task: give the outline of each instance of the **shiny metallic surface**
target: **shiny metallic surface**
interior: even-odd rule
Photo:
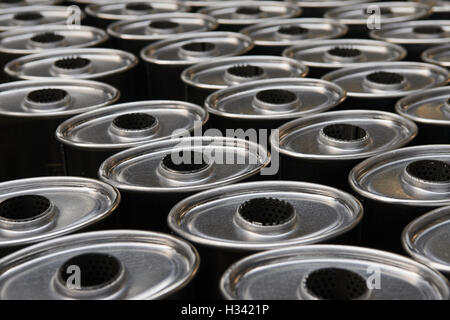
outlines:
[[[321,183],[343,189],[348,191],[347,178],[348,174],[353,167],[363,159],[405,146],[412,141],[417,134],[417,126],[411,121],[392,113],[366,110],[353,110],[347,111],[328,112],[291,121],[279,127],[277,135],[272,134],[270,141],[272,149],[281,155],[281,175],[282,179],[288,179]],[[327,133],[327,128],[332,133]]]
[[[4,9],[0,13],[0,31],[12,30],[20,27],[33,25],[37,26],[47,24],[66,24],[72,12],[66,6],[36,5],[34,6],[27,6],[15,7]],[[32,13],[34,15],[32,19],[23,19],[22,15]],[[83,12],[81,18],[85,18]]]
[[[301,18],[297,19],[286,19],[274,22],[269,21],[245,28],[240,31],[252,38],[255,44],[255,53],[260,54],[272,54],[277,55],[281,53],[283,49],[296,44],[300,44],[305,41],[338,38],[343,36],[348,32],[348,27],[336,21],[328,19],[310,18]]]
[[[450,45],[446,44],[448,45],[439,46],[431,48],[423,52],[421,56],[422,60],[428,63],[432,63],[443,67],[450,68]]]
[[[221,6],[211,6],[201,9],[199,12],[215,18],[220,25],[221,30],[237,31],[246,26],[264,22],[272,20],[292,18],[299,16],[301,13],[301,9],[293,3],[273,1],[238,1],[234,2],[226,1]]]
[[[322,76],[326,73],[340,68],[358,66],[363,63],[376,62],[386,62],[402,60],[406,57],[406,50],[400,46],[386,42],[373,40],[351,39],[334,39],[330,40],[312,40],[307,43],[297,45],[290,47],[283,51],[283,56],[289,58],[294,59],[304,64],[310,68],[311,76]],[[356,55],[351,55],[345,54],[350,50],[355,50]],[[341,56],[338,54],[332,54],[334,50],[343,51]]]
[[[157,299],[174,297],[193,280],[199,265],[199,257],[197,251],[191,245],[172,236],[159,233],[133,230],[115,230],[83,233],[52,240],[27,248],[5,257],[0,260],[0,283],[4,289],[0,295],[0,299],[6,300],[13,299],[85,299],[127,299],[140,300]],[[100,268],[105,257],[116,261],[119,274],[112,282],[92,288],[72,288],[59,277],[68,261],[88,255],[101,258],[93,259],[92,266],[99,275],[103,272]]]
[[[206,124],[208,117],[206,110],[196,105],[180,101],[142,101],[116,105],[91,111],[69,119],[61,124],[56,131],[56,137],[64,145],[67,174],[96,177],[101,163],[108,157],[122,150],[151,142],[156,142],[170,138],[173,132],[178,129],[184,129],[190,132]],[[154,123],[150,128],[139,125],[144,114],[154,118]],[[115,122],[127,115],[133,123],[129,123],[132,127],[115,126]]]
[[[228,128],[275,128],[279,125],[295,118],[303,117],[328,110],[341,103],[345,98],[345,92],[338,86],[326,81],[306,78],[302,79],[292,78],[278,78],[248,82],[217,91],[209,96],[205,102],[205,107],[211,115],[211,119],[216,127],[224,130]],[[262,101],[260,96],[268,93]]]
[[[311,246],[300,246],[265,252],[253,255],[234,264],[224,274],[221,281],[221,291],[226,299],[264,300],[268,299],[303,300],[316,300],[321,298],[312,294],[307,284],[307,280],[314,272],[333,268],[346,271],[358,278],[364,280],[365,291],[362,295],[352,298],[360,300],[388,300],[392,299],[409,300],[447,300],[450,296],[448,283],[442,275],[430,268],[402,256],[371,249],[346,246],[318,245]],[[368,285],[370,273],[375,267],[380,273],[380,288],[370,289]]]
[[[13,219],[0,216],[0,248],[5,249],[31,244],[58,237],[84,229],[105,219],[119,206],[120,196],[118,190],[111,186],[96,180],[76,177],[40,177],[4,182],[0,184],[0,205],[8,200],[27,195],[32,196],[39,196],[47,198],[51,204],[50,210],[44,214],[48,217],[38,216],[26,219],[20,218]],[[31,212],[23,212],[22,215],[29,215]]]
[[[450,125],[450,105],[449,101],[450,97],[450,88],[446,85],[445,87],[432,89],[427,90],[410,95],[398,101],[396,105],[396,111],[401,115],[417,123],[420,127],[418,139],[420,143],[448,143],[450,140],[449,130],[448,129]]]
[[[450,207],[444,207],[432,211],[418,218],[409,224],[405,229],[402,236],[402,243],[405,250],[409,255],[417,261],[429,266],[437,270],[450,277],[450,260],[448,256],[449,249],[448,246],[448,240],[450,233]]]

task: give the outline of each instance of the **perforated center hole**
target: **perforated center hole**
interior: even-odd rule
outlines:
[[[117,127],[126,130],[144,130],[150,128],[154,125],[156,120],[153,116],[143,113],[131,113],[129,114],[125,114],[117,117],[113,120],[113,124]]]
[[[181,173],[191,173],[200,171],[204,169],[208,166],[208,163],[206,162],[202,153],[193,151],[180,151],[177,155],[177,159],[173,159],[172,154],[169,154],[164,157],[162,161],[164,166],[170,170],[175,171]]]
[[[414,33],[429,35],[433,35],[442,33],[443,31],[443,29],[441,27],[437,26],[419,26],[413,28]]]
[[[106,254],[93,253],[89,253],[76,256],[67,261],[59,270],[59,274],[62,280],[65,285],[76,285],[72,283],[68,283],[69,277],[75,273],[72,270],[73,266],[79,268],[80,272],[80,289],[85,289],[101,287],[106,285],[117,279],[121,271],[121,266],[118,260],[114,257]]]
[[[273,226],[285,223],[293,218],[295,213],[293,206],[289,203],[278,199],[268,198],[255,198],[245,202],[238,208],[238,212],[243,219],[253,224],[265,226]]]
[[[261,13],[261,11],[259,7],[251,6],[248,6],[244,7],[239,7],[236,11],[236,13],[244,15],[257,15]]]
[[[261,91],[256,94],[256,97],[259,101],[270,104],[286,104],[295,102],[297,99],[297,95],[294,93],[290,91],[281,89],[268,89],[270,90],[265,90]]]
[[[24,195],[7,199],[1,202],[0,203],[0,217],[5,219],[22,221],[27,220],[31,220],[36,217],[48,210],[50,208],[51,204],[50,200],[45,197],[37,195]]]
[[[450,182],[450,166],[448,163],[436,160],[419,160],[421,161],[416,161],[409,164],[406,169],[409,174],[414,177],[421,180],[433,182]]]
[[[280,27],[278,30],[279,33],[287,35],[303,35],[307,33],[308,31],[309,30],[300,26],[283,26],[285,27]]]
[[[388,72],[381,71],[379,72],[375,72],[368,75],[366,77],[369,81],[380,84],[390,85],[395,84],[400,84],[403,80],[404,82],[404,76],[400,74]]]
[[[347,47],[334,47],[334,48],[327,50],[328,54],[335,56],[346,58],[356,57],[361,55],[361,51],[359,49]]]
[[[54,65],[59,68],[68,70],[79,69],[83,68],[89,65],[90,64],[90,60],[85,58],[77,57],[65,57],[56,61],[55,60]]]
[[[61,101],[65,98],[68,94],[65,90],[52,88],[48,88],[46,89],[41,89],[32,91],[28,93],[27,98],[30,101],[37,103],[51,103]]]
[[[18,13],[14,15],[14,19],[16,20],[23,21],[30,21],[42,19],[44,17],[38,12],[25,12],[21,13]]]
[[[178,27],[179,25],[178,23],[167,20],[162,20],[164,21],[154,21],[150,22],[149,26],[152,28],[161,29],[173,29]]]
[[[142,2],[132,2],[134,3],[129,3],[125,5],[126,9],[136,11],[148,11],[153,9],[153,8],[150,4]]]
[[[352,125],[348,124],[333,124],[327,126],[323,128],[323,133],[328,137],[335,140],[346,141],[355,141],[360,140],[366,137],[367,133],[365,130],[357,126]]]
[[[365,279],[359,275],[351,271],[338,268],[324,268],[311,272],[307,277],[305,285],[310,294],[321,300],[353,300],[362,297],[368,290]]]
[[[245,78],[249,78],[258,77],[264,74],[264,69],[260,67],[247,64],[245,65],[236,65],[231,67],[226,71],[230,74],[239,77]]]
[[[63,40],[64,38],[64,36],[55,33],[51,33],[49,32],[47,33],[43,33],[36,35],[31,38],[32,41],[40,43],[50,43],[59,42]]]
[[[206,42],[194,42],[192,43],[184,44],[182,47],[184,50],[194,52],[206,52],[214,50],[216,46],[215,45],[214,43]]]

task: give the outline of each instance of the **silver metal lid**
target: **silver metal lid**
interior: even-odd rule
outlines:
[[[87,15],[106,20],[128,20],[135,19],[140,16],[158,13],[171,12],[176,12],[189,11],[190,8],[183,4],[183,2],[173,1],[149,0],[118,0],[120,1],[106,2],[97,4],[95,3],[86,6],[85,11]]]
[[[229,32],[203,32],[201,33],[192,33],[171,37],[170,39],[159,41],[144,48],[141,52],[141,58],[146,62],[164,65],[192,65],[213,58],[235,56],[245,54],[253,48],[252,40],[248,37],[239,33]]]
[[[227,299],[258,300],[274,299],[293,300],[320,300],[324,299],[337,300],[446,300],[450,297],[448,281],[438,272],[411,259],[396,254],[360,247],[330,245],[313,245],[309,246],[298,246],[276,250],[267,251],[249,256],[232,265],[223,275],[220,285],[222,293]]]
[[[82,79],[92,79],[104,77],[126,71],[137,65],[138,59],[132,54],[121,50],[98,48],[83,48],[79,49],[56,49],[29,55],[14,60],[8,63],[5,67],[5,72],[12,77],[22,79],[38,79],[52,77]]]
[[[359,110],[328,112],[294,120],[279,127],[279,136],[272,135],[270,141],[272,147],[280,153],[293,158],[320,160],[343,160],[367,158],[387,151],[399,148],[409,143],[417,134],[418,130],[416,125],[411,121],[392,113],[379,111]]]
[[[338,86],[326,81],[316,79],[304,78],[280,78],[255,81],[234,86],[214,92],[205,101],[205,106],[208,112],[222,117],[251,120],[292,119],[317,113],[331,109],[342,102],[346,98],[345,91]]]
[[[296,17],[300,15],[302,11],[299,6],[288,2],[266,1],[224,1],[222,6],[211,6],[203,8],[199,12],[216,18],[219,24],[224,25],[249,25],[277,19],[283,19]]]
[[[425,62],[436,64],[441,66],[444,67],[450,68],[450,45],[442,45],[425,50],[422,54],[421,57]]]
[[[55,5],[59,4],[63,2],[62,0],[7,0],[9,1],[4,1],[0,2],[0,8],[3,9],[17,7],[25,6],[38,5]]]
[[[450,87],[446,86],[441,88],[436,88],[416,93],[408,96],[398,101],[396,105],[396,112],[403,116],[416,122],[421,123],[440,125],[450,126]]]
[[[32,6],[23,6],[4,9],[0,13],[0,31],[11,30],[26,26],[36,26],[48,24],[58,24],[63,25],[70,21],[70,17],[74,14],[70,7],[63,6],[41,5],[34,5]],[[84,13],[81,11],[81,18],[84,18]]]
[[[101,179],[115,186],[119,189],[134,192],[190,192],[204,190],[237,182],[258,174],[270,161],[270,156],[266,148],[255,143],[241,139],[220,137],[205,136],[190,138],[175,138],[132,148],[114,155],[103,162],[99,170],[99,175]]]
[[[0,85],[0,116],[27,118],[67,117],[77,114],[101,108],[114,103],[119,99],[120,95],[119,91],[115,88],[111,86],[100,82],[85,80],[57,79],[45,79],[45,83],[41,80],[36,80],[16,81],[5,83]]]
[[[281,181],[266,181],[260,182],[241,183],[202,192],[181,201],[170,212],[168,218],[169,227],[177,234],[193,243],[206,246],[239,251],[255,251],[266,250],[295,245],[306,245],[323,242],[338,237],[356,226],[362,218],[363,212],[362,205],[351,195],[336,189],[320,185],[301,182]]]
[[[407,22],[397,23],[386,25],[378,30],[374,30],[370,32],[370,37],[380,40],[382,40],[398,44],[417,44],[430,45],[447,44],[450,40],[450,20],[416,20]]]
[[[340,69],[329,73],[322,77],[323,80],[331,81],[340,86],[347,91],[347,95],[351,97],[364,98],[393,98],[405,96],[413,93],[417,91],[445,85],[448,81],[448,71],[444,68],[430,64],[411,62],[386,62],[381,64],[377,62],[373,62],[359,66]]]
[[[120,201],[120,195],[117,189],[105,183],[91,179],[75,177],[40,177],[4,182],[0,183],[0,248],[6,248],[26,245],[54,238],[80,230],[105,218],[115,210]]]
[[[293,46],[283,51],[283,56],[294,59],[303,63],[309,67],[330,68],[340,68],[344,67],[357,66],[362,63],[375,62],[385,62],[402,60],[406,55],[406,50],[400,46],[386,42],[381,41],[358,39],[333,39],[331,40],[311,40],[306,43]]]
[[[298,6],[308,8],[330,8],[346,6],[352,6],[361,3],[372,2],[376,0],[309,0],[303,1],[305,0],[284,0],[287,1],[291,1],[297,4]]]
[[[163,13],[159,14],[150,15],[134,20],[119,21],[109,25],[107,30],[110,35],[114,37],[126,40],[139,40],[154,41],[167,39],[167,37],[184,33],[201,32],[210,31],[216,29],[218,25],[216,20],[213,18],[205,15],[194,13]]]
[[[301,63],[291,59],[275,56],[248,56],[215,59],[212,61],[207,61],[192,66],[184,70],[181,75],[182,81],[194,87],[215,90],[223,89],[230,86],[251,81],[264,79],[305,77],[308,72],[308,68]]]
[[[261,46],[290,46],[306,40],[319,39],[328,39],[341,37],[347,33],[348,27],[334,20],[317,18],[301,18],[297,19],[286,19],[261,23],[241,29],[241,33],[242,33],[251,37],[256,45]]]
[[[166,234],[133,230],[112,230],[108,231],[90,232],[67,236],[37,244],[0,259],[0,284],[3,289],[0,294],[1,300],[18,299],[22,300],[37,299],[51,300],[70,299],[105,299],[138,300],[163,298],[179,290],[189,283],[197,272],[199,265],[199,257],[196,249],[186,242]],[[80,284],[72,280],[77,273],[80,277]]]
[[[450,207],[444,207],[432,211],[426,214],[421,216],[410,223],[405,229],[402,235],[402,245],[406,252],[419,262],[446,274],[450,273],[449,241],[450,231]]]
[[[335,19],[344,24],[349,25],[367,25],[369,17],[375,13],[373,8],[375,7],[379,8],[379,23],[381,24],[396,23],[424,18],[428,17],[433,12],[430,6],[423,4],[411,2],[392,2],[375,2],[365,3],[349,6],[343,6],[327,11],[324,16],[326,18]],[[369,13],[367,9],[371,9]]]
[[[56,129],[56,138],[64,144],[79,148],[109,150],[118,150],[140,145],[144,143],[160,141],[171,137],[172,133],[178,129],[185,129],[190,132],[204,125],[208,119],[208,114],[206,110],[196,105],[180,101],[142,101],[116,105],[85,113],[67,120]]]
[[[17,54],[24,55],[38,52],[44,50],[59,48],[78,48],[96,46],[105,42],[109,39],[107,33],[101,29],[87,26],[47,25],[39,26],[23,27],[0,33],[0,52],[12,54]]]
[[[409,0],[425,4],[431,6],[433,10],[433,12],[438,12],[436,13],[443,12],[450,12],[450,4],[448,0]]]
[[[366,198],[385,203],[412,206],[440,207],[450,204],[450,145],[427,145],[404,148],[388,152],[365,160],[353,168],[349,176],[350,185],[356,192]]]

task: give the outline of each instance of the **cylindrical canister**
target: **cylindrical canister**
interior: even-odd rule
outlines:
[[[198,296],[211,299],[221,297],[218,289],[220,279],[226,268],[239,259],[255,252],[290,246],[323,243],[357,244],[359,236],[357,226],[363,215],[362,205],[350,194],[325,186],[300,182],[282,181],[263,181],[237,184],[201,192],[178,203],[171,211],[168,217],[169,226],[178,235],[193,243],[199,251],[202,263],[198,277],[203,290]]]
[[[445,144],[450,142],[450,86],[431,89],[415,93],[398,101],[396,108],[397,113],[415,122],[419,128],[419,133],[415,143],[420,144]]]
[[[147,45],[157,41],[166,39],[172,36],[186,33],[211,31],[216,29],[218,25],[215,19],[205,15],[193,13],[185,13],[167,13],[155,14],[142,17],[135,20],[126,20],[110,24],[107,30],[112,39],[115,48],[121,49],[131,52],[137,56],[139,56],[141,50]]]
[[[139,18],[141,16],[159,13],[178,12],[182,12],[189,11],[189,7],[185,6],[182,2],[178,1],[148,0],[143,1],[137,0],[117,0],[119,1],[94,3],[87,5],[84,10],[87,16],[87,23],[100,28],[106,29],[108,25],[114,22],[124,20],[131,20]]]
[[[72,8],[64,6],[40,5],[33,5],[31,6],[25,6],[13,7],[1,10],[0,15],[0,32],[3,31],[16,29],[20,27],[31,26],[38,26],[46,24],[60,24],[58,25],[72,24],[77,21],[73,21],[74,11]],[[83,12],[80,12],[76,19],[83,20],[85,16]]]
[[[167,215],[172,207],[180,200],[197,192],[257,177],[270,161],[270,156],[266,148],[253,142],[237,138],[214,136],[171,139],[132,148],[114,155],[103,162],[99,171],[99,175],[102,180],[115,186],[121,191],[122,201],[119,211],[119,218],[125,227],[168,231],[167,220]]]
[[[346,67],[357,66],[363,63],[376,62],[380,63],[403,60],[406,56],[406,50],[400,46],[386,42],[381,41],[357,39],[332,39],[330,40],[312,40],[306,43],[290,47],[283,51],[283,56],[294,59],[306,65],[309,69],[308,77],[315,77],[319,78],[329,72]]]
[[[435,270],[406,257],[399,255],[372,249],[348,246],[326,245],[312,245],[279,249],[256,254],[241,260],[229,268],[222,277],[220,287],[225,299],[242,300],[271,300],[275,299],[294,300],[448,300],[450,296],[449,283],[445,277]]]
[[[433,13],[431,17],[433,19],[450,19],[450,3],[446,0],[410,0],[428,5],[432,7],[432,11]]]
[[[202,127],[208,121],[208,114],[204,108],[189,103],[178,101],[141,101],[121,104],[103,108],[82,114],[69,119],[61,124],[56,131],[56,137],[63,144],[66,174],[80,176],[97,177],[100,165],[105,159],[122,150],[151,142],[155,142],[170,138],[174,131],[178,129],[184,129],[191,132]]]
[[[115,228],[114,216],[108,217],[118,206],[120,199],[120,195],[117,189],[107,184],[96,180],[76,177],[39,177],[35,178],[16,180],[0,183],[0,256],[3,256],[24,246],[58,237],[81,230],[111,228]]]
[[[349,182],[352,187],[363,200],[365,214],[362,225],[363,245],[393,251],[401,252],[401,234],[406,225],[414,219],[430,210],[450,204],[450,145],[430,145],[410,147],[384,153],[363,161],[352,170],[349,176]]]
[[[26,248],[0,259],[0,285],[3,289],[0,294],[1,300],[34,300],[38,299],[49,300],[116,300],[185,299],[191,298],[190,287],[199,267],[199,257],[195,248],[186,242],[166,234],[133,230],[110,230],[81,233],[47,241]]]
[[[349,30],[346,37],[367,38],[370,31],[377,29],[382,29],[386,24],[396,23],[427,18],[432,12],[432,8],[424,4],[412,2],[372,2],[359,4],[351,6],[344,6],[336,8],[326,12],[324,18],[334,19],[348,26]]]
[[[73,48],[94,47],[103,44],[108,40],[108,36],[106,32],[100,29],[86,26],[78,26],[76,27],[64,25],[45,25],[41,26],[33,26],[23,27],[0,33],[0,61],[1,75],[0,80],[6,81],[6,75],[3,71],[4,66],[10,61],[16,58],[26,55],[36,53],[47,50],[61,48]]]
[[[450,280],[450,259],[448,254],[449,250],[449,244],[448,240],[450,236],[450,207],[446,206],[432,211],[412,221],[405,229],[403,233],[402,240],[403,247],[410,256],[417,261],[427,265],[441,272]]]
[[[362,3],[370,3],[376,0],[284,0],[284,1],[296,3],[303,11],[303,17],[315,17],[322,18],[327,11],[333,8],[348,7]]]
[[[218,90],[226,88],[230,86],[257,80],[280,78],[298,78],[305,77],[308,73],[308,68],[301,63],[291,59],[275,56],[252,56],[247,56],[216,59],[197,64],[186,69],[181,73],[181,78],[185,85],[186,99],[188,101],[203,105],[208,95]]]
[[[18,81],[0,85],[0,143],[2,150],[2,156],[0,156],[0,181],[37,176],[59,175],[64,174],[63,161],[60,146],[55,137],[55,130],[61,122],[77,114],[103,107],[116,102],[119,98],[119,91],[111,86],[97,82],[85,80],[55,79],[47,79],[43,81]]]
[[[60,0],[9,0],[5,1],[0,2],[0,9],[5,9],[9,8],[26,6],[39,5],[57,5],[62,3],[64,1]]]
[[[450,20],[418,20],[416,21],[412,21],[387,25],[381,29],[371,31],[370,36],[375,39],[386,41],[404,46],[408,52],[407,60],[416,61],[420,61],[421,55],[425,50],[433,46],[444,44],[448,44],[450,40]]]
[[[209,6],[200,10],[199,12],[215,18],[219,24],[219,30],[226,31],[238,31],[247,26],[272,20],[277,20],[281,19],[294,18],[301,14],[301,9],[296,5],[290,2],[270,1],[224,1],[222,6]]]
[[[293,119],[310,115],[329,110],[342,102],[345,98],[345,91],[335,84],[322,80],[306,78],[280,78],[254,81],[233,86],[218,91],[208,96],[204,104],[210,114],[212,127],[220,129],[224,132],[228,129],[273,129]]]
[[[148,91],[151,99],[171,99],[182,100],[185,96],[183,83],[180,78],[182,71],[186,68],[197,63],[209,60],[213,58],[236,56],[245,54],[253,48],[253,41],[248,37],[239,33],[227,32],[203,32],[201,33],[192,33],[176,36],[166,40],[159,41],[144,48],[141,52],[141,58],[146,65],[149,88]]]
[[[348,27],[336,21],[328,19],[310,18],[301,18],[297,19],[287,19],[274,21],[270,21],[247,27],[241,30],[242,33],[252,38],[256,47],[252,51],[253,54],[260,54],[281,55],[282,51],[287,48],[296,44],[306,43],[312,40],[323,39],[330,39],[342,37],[347,33]]]
[[[428,63],[432,63],[450,69],[450,45],[443,45],[441,46],[433,47],[424,51],[421,56],[422,60]]]
[[[130,53],[120,50],[100,48],[83,48],[79,49],[56,49],[30,55],[15,59],[8,63],[5,68],[6,74],[13,79],[34,80],[41,80],[45,78],[64,78],[96,80],[107,83],[119,89],[123,100],[135,100],[142,94],[142,90],[144,86],[141,81],[134,80],[133,70],[138,63],[137,57]]]
[[[273,153],[275,149],[280,156],[280,175],[282,179],[305,181],[329,185],[344,190],[350,190],[347,179],[349,173],[354,166],[366,158],[405,146],[414,139],[417,133],[417,126],[411,121],[392,113],[364,110],[352,110],[349,111],[328,112],[291,121],[278,128],[277,135],[272,134],[270,140]]]
[[[328,73],[321,78],[327,81],[333,82],[347,91],[347,100],[340,106],[347,109],[360,108],[362,107],[372,109],[394,112],[396,102],[401,98],[410,94],[423,90],[446,85],[448,82],[448,71],[444,68],[430,64],[411,62],[387,62],[383,63],[369,63],[359,66],[344,68]]]

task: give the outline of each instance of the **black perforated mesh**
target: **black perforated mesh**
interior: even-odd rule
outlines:
[[[148,11],[153,9],[153,8],[149,3],[141,2],[134,2],[126,4],[126,9],[136,11]]]
[[[259,7],[253,6],[246,6],[242,7],[239,7],[236,11],[236,13],[244,15],[257,15],[261,13],[261,11]]]
[[[359,49],[348,47],[334,47],[334,48],[327,50],[328,54],[335,56],[346,58],[356,57],[360,55],[361,55],[361,51]]]
[[[130,113],[128,114],[120,115],[113,120],[114,125],[119,128],[126,130],[142,130],[147,129],[153,126],[156,120],[153,116],[145,113]]]
[[[178,27],[180,25],[176,22],[175,22],[167,20],[162,20],[160,21],[153,21],[149,23],[149,27],[159,29],[173,29]]]
[[[21,13],[18,13],[14,15],[14,19],[16,20],[23,21],[30,21],[42,19],[44,17],[38,12],[25,12]]]
[[[409,164],[406,169],[408,173],[412,176],[422,180],[434,182],[446,182],[450,181],[450,165],[445,162],[434,160],[419,160],[421,161],[416,161]]]
[[[289,35],[302,35],[307,33],[308,31],[309,30],[300,26],[283,26],[278,29],[278,32],[282,34]]]
[[[322,300],[352,300],[362,297],[367,291],[367,284],[363,277],[351,271],[338,268],[325,268],[314,271],[307,276],[306,283],[306,289],[315,297]]]
[[[242,218],[251,223],[259,225],[268,226],[280,225],[292,219],[295,213],[293,206],[289,203],[278,199],[268,198],[257,198],[246,201],[239,207],[238,211]]]
[[[374,83],[390,85],[393,84],[399,84],[404,80],[404,76],[400,74],[396,73],[380,71],[381,72],[375,72],[368,75],[367,74],[367,79]]]
[[[65,98],[68,94],[65,90],[52,88],[47,88],[45,89],[41,89],[32,91],[28,93],[27,98],[30,101],[37,103],[51,103],[61,101]]]
[[[64,36],[55,33],[49,32],[45,32],[47,33],[43,33],[33,36],[31,39],[32,41],[40,43],[50,43],[62,41],[64,38]]]
[[[69,268],[71,266],[77,266],[80,270],[80,289],[84,289],[92,287],[100,287],[109,284],[119,276],[121,269],[119,261],[114,257],[110,255],[97,253],[89,253],[76,256],[67,261],[59,270],[59,274],[65,285],[67,285],[68,280],[72,273]],[[69,285],[74,285],[73,283],[69,283]]]
[[[257,99],[262,102],[272,104],[286,104],[294,102],[297,100],[297,95],[294,93],[290,91],[281,89],[271,89],[267,90],[264,90],[257,93],[256,96]]]
[[[191,43],[185,44],[182,46],[183,49],[187,51],[198,52],[207,52],[215,49],[215,47],[216,47],[214,43],[206,42],[195,42]]]
[[[333,124],[327,126],[323,128],[323,133],[327,136],[331,138],[336,140],[347,141],[352,141],[359,140],[363,138],[367,135],[366,131],[360,127],[348,124]]]
[[[0,217],[11,220],[30,220],[43,213],[48,210],[51,205],[50,200],[45,197],[37,195],[24,195],[7,199],[1,202],[0,203]]]
[[[232,75],[239,77],[245,78],[249,78],[258,77],[264,74],[264,69],[260,67],[252,65],[246,64],[242,64],[244,65],[235,65],[229,68],[228,68],[227,72]]]
[[[162,161],[164,166],[170,170],[182,173],[196,172],[201,170],[207,167],[209,165],[205,161],[203,154],[199,152],[187,151],[180,151],[178,154],[179,158],[182,160],[186,158],[189,160],[183,163],[183,161],[179,164],[174,163],[171,153],[165,156]]]
[[[75,69],[79,69],[87,66],[90,64],[90,60],[85,58],[79,57],[64,57],[54,62],[54,65],[59,68],[64,69],[70,70]]]
[[[439,26],[418,26],[413,28],[414,33],[429,35],[433,35],[442,33],[443,31],[443,29]]]

